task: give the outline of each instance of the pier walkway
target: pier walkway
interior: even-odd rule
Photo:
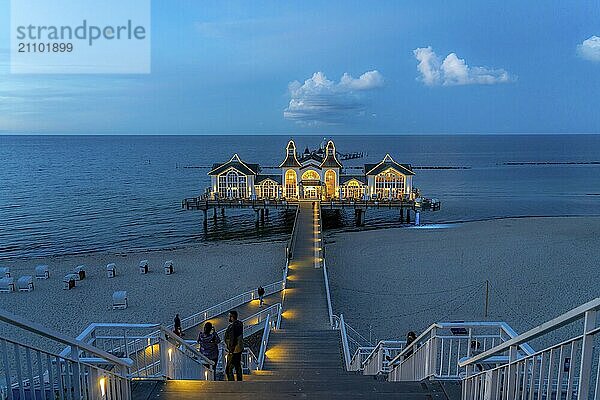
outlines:
[[[447,399],[441,387],[412,382],[396,383],[378,381],[372,377],[345,371],[339,330],[333,330],[330,324],[325,285],[319,250],[322,244],[319,222],[319,204],[306,201],[299,204],[295,247],[289,265],[288,280],[283,297],[283,313],[280,329],[271,332],[263,370],[244,376],[245,382],[173,381],[135,384],[134,399],[254,399],[258,398],[281,399],[301,398],[318,399],[404,399],[408,400],[433,399]],[[257,305],[251,303],[238,308],[242,316],[255,312]],[[215,322],[220,329],[224,322],[223,317],[215,318]],[[195,330],[185,334],[198,335]]]

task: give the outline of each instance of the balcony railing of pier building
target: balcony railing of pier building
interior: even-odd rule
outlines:
[[[559,316],[520,335],[460,362],[460,366],[467,369],[467,375],[462,384],[462,400],[481,399],[576,399],[581,400],[600,399],[600,320],[599,316],[600,306],[600,298],[595,299]],[[545,338],[557,342],[541,351],[524,355],[518,349],[529,341]],[[494,357],[508,358],[508,362],[491,369],[481,368],[481,364]],[[561,339],[569,336],[567,340]]]
[[[243,207],[262,208],[266,207],[285,208],[298,205],[298,199],[263,199],[241,198],[219,198],[218,196],[208,195],[202,195],[197,197],[187,198],[182,201],[182,207],[187,209],[192,208],[202,208],[204,209],[226,207],[230,208]]]
[[[122,359],[86,343],[75,340],[4,311],[0,309],[0,321],[9,325],[9,329],[22,331],[23,337],[41,342],[50,347],[67,345],[71,350],[68,354],[62,355],[5,337],[0,337],[0,381],[5,381],[0,386],[0,398],[5,399],[117,399],[131,399],[129,372],[131,360]]]
[[[388,375],[388,381],[420,381],[424,379],[449,380],[458,380],[466,376],[466,368],[459,364],[462,359],[470,357],[475,353],[485,352],[517,336],[516,332],[507,324],[503,322],[444,322],[433,324],[389,362],[390,371]],[[524,341],[518,346],[517,351],[522,356],[534,353],[533,349]],[[486,359],[486,365],[495,366],[507,362],[507,358],[501,357]]]

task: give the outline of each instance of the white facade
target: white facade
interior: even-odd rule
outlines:
[[[388,153],[381,162],[374,164],[365,164],[363,170],[356,175],[343,174],[343,165],[338,160],[334,142],[330,140],[325,147],[312,152],[308,148],[299,156],[294,140],[290,140],[286,147],[285,160],[279,165],[280,173],[273,175],[261,175],[259,165],[244,163],[236,153],[227,163],[214,165],[209,174],[211,178],[210,198],[231,199],[299,199],[332,200],[358,199],[405,200],[413,199],[413,172],[410,165],[396,163]]]

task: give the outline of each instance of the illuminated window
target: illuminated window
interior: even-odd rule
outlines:
[[[218,181],[218,192],[220,197],[223,198],[235,199],[236,198],[246,198],[248,193],[247,190],[247,177],[235,169],[231,169],[225,174],[219,176]]]
[[[276,198],[277,194],[277,184],[274,182],[270,180],[264,180],[259,187],[260,189],[260,196],[267,199],[272,198]]]
[[[364,190],[363,186],[358,182],[354,180],[352,180],[342,187],[343,195],[346,198],[360,199],[363,196]]]
[[[306,170],[308,171],[304,172],[302,176],[302,180],[320,180],[320,177],[318,173],[313,170]]]
[[[297,176],[295,171],[293,170],[287,170],[285,174],[285,194],[286,198],[292,198],[297,197]]]
[[[392,169],[388,169],[388,170],[379,174],[375,178],[375,191],[379,198],[399,198],[403,196],[404,190],[404,176],[398,173]]]
[[[325,174],[326,196],[328,198],[330,198],[335,197],[336,183],[336,174],[334,170],[327,170]]]

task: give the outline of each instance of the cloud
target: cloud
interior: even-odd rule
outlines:
[[[418,48],[413,51],[415,58],[419,61],[417,68],[420,74],[419,78],[426,86],[435,86],[439,85],[448,86],[479,84],[491,84],[511,82],[516,79],[503,69],[491,69],[484,67],[471,67],[467,65],[464,59],[460,59],[455,53],[449,53],[443,61],[439,58],[430,46],[423,48]]]
[[[347,73],[343,74],[339,82],[329,80],[323,72],[315,72],[312,77],[301,83],[295,80],[288,85],[290,100],[288,106],[284,111],[284,118],[308,125],[325,124],[338,124],[354,117],[364,116],[366,112],[366,99],[364,93],[382,87],[384,83],[384,77],[376,70],[366,72],[356,79]]]
[[[587,39],[577,46],[577,51],[580,57],[592,61],[600,62],[600,37],[594,35]]]

